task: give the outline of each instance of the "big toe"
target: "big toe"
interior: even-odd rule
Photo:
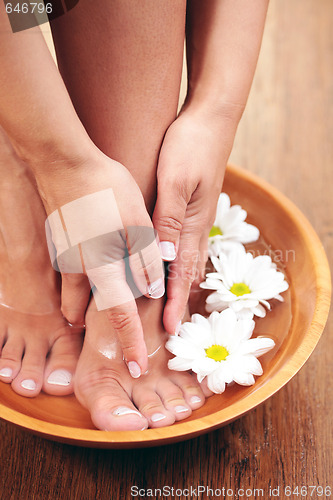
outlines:
[[[147,419],[143,416],[133,404],[127,393],[108,370],[98,370],[85,375],[81,378],[81,368],[79,368],[75,376],[75,393],[80,403],[89,410],[93,422],[98,429],[109,431],[144,430],[148,427]]]

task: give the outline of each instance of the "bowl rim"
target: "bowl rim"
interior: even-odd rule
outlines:
[[[233,416],[225,420],[225,414],[229,407],[223,409],[196,420],[180,422],[176,425],[142,431],[105,431],[73,427],[52,423],[25,415],[23,423],[21,413],[0,403],[0,418],[21,428],[48,439],[81,446],[104,448],[133,448],[163,445],[192,438],[201,434],[212,431],[235,420],[265,401],[279,390],[295,376],[310,356],[317,344],[325,327],[330,307],[331,293],[331,285],[330,270],[325,251],[317,234],[308,220],[296,205],[277,189],[255,174],[235,165],[228,164],[228,171],[265,191],[279,205],[285,210],[298,228],[308,246],[314,265],[316,290],[317,290],[315,307],[312,319],[303,341],[303,349],[291,355],[278,372],[271,377],[265,384],[252,393],[233,404]]]

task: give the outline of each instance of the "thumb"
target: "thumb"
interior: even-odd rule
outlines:
[[[165,261],[171,261],[175,260],[178,251],[180,235],[184,220],[187,206],[187,202],[184,197],[177,188],[173,189],[172,183],[166,185],[158,185],[157,199],[152,219],[154,227],[157,231],[160,243],[159,243],[162,259]]]

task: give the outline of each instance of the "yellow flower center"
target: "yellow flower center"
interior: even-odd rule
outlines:
[[[213,237],[217,235],[223,235],[223,233],[219,227],[217,226],[212,226],[211,231],[210,229],[209,237]]]
[[[229,356],[229,352],[228,351],[224,346],[218,345],[213,345],[206,349],[205,349],[207,357],[212,359],[218,362],[223,361]]]
[[[237,296],[242,296],[242,295],[251,293],[251,292],[250,288],[244,283],[243,282],[239,283],[234,283],[230,289],[230,292],[236,295]]]

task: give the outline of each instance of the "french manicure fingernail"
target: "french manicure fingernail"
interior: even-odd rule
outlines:
[[[11,368],[6,368],[8,367],[1,369],[0,371],[0,375],[3,377],[9,378],[11,377],[13,372]]]
[[[177,414],[178,413],[182,413],[190,411],[188,410],[190,409],[186,407],[181,405],[179,405],[174,408]]]
[[[161,298],[164,294],[165,292],[164,279],[160,278],[152,283],[148,286],[148,292],[149,296],[156,299]]]
[[[172,242],[166,241],[160,241],[159,246],[161,254],[163,260],[168,261],[172,261],[176,259],[176,251],[175,246]]]
[[[164,414],[160,413],[156,413],[152,415],[151,420],[153,422],[157,422],[162,420],[166,418],[166,416]]]
[[[131,362],[128,362],[128,368],[131,376],[136,379],[140,377],[141,375],[141,369],[137,362],[133,361],[129,361]]]
[[[201,398],[197,396],[192,396],[190,399],[190,401],[192,404],[196,404],[201,402]]]
[[[181,325],[182,324],[181,321],[179,321],[175,329],[175,334],[177,337],[180,331]]]
[[[126,407],[120,407],[113,411],[113,415],[120,416],[131,414],[135,414],[140,416],[141,417],[143,416],[136,410]]]
[[[49,376],[47,380],[48,383],[52,385],[67,386],[69,385],[72,379],[72,374],[66,370],[62,369],[58,369],[58,370],[53,371]]]
[[[31,379],[26,379],[21,382],[21,387],[27,390],[28,390],[32,391],[36,389],[37,386],[35,381]]]

